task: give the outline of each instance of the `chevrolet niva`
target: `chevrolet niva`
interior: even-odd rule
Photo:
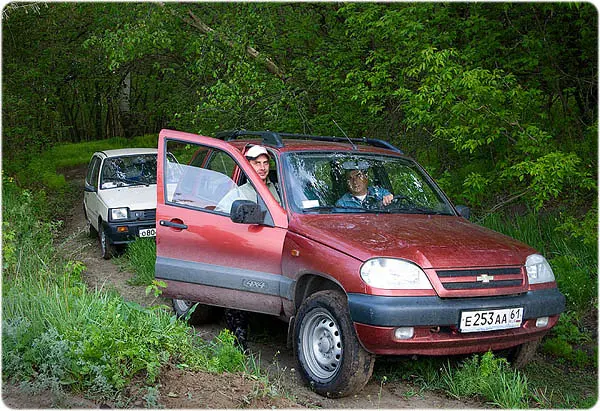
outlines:
[[[181,316],[195,306],[197,319],[215,306],[273,315],[288,323],[288,341],[292,344],[302,378],[320,395],[339,398],[359,391],[371,377],[376,355],[444,355],[503,350],[509,353],[514,364],[523,364],[534,352],[539,341],[557,322],[566,300],[557,288],[554,275],[547,261],[528,245],[467,221],[467,207],[455,207],[422,167],[393,146],[381,140],[315,136],[259,131],[222,132],[213,138],[164,129],[159,134],[157,193],[157,254],[155,276],[167,284],[164,295],[173,298],[174,307]]]
[[[157,234],[155,228],[156,206],[156,180],[157,148],[129,148],[125,149],[106,150],[94,153],[89,163],[85,181],[83,206],[91,237],[99,236],[100,241],[102,257],[108,259],[112,256],[114,247],[132,242],[138,237],[153,237]]]

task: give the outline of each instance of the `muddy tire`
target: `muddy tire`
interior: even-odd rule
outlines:
[[[506,356],[507,359],[514,369],[523,369],[534,357],[536,353],[538,347],[541,341],[541,337],[537,339],[520,345],[509,350]]]
[[[104,229],[100,229],[99,237],[100,241],[101,253],[102,258],[106,260],[110,259],[114,253],[113,246],[110,242],[110,240],[106,234],[106,232]]]
[[[357,338],[354,327],[349,315],[346,298],[341,292],[329,290],[315,293],[305,300],[300,307],[297,314],[294,327],[294,351],[301,376],[318,394],[331,398],[338,398],[354,394],[364,387],[372,375],[375,357],[363,348]]]
[[[219,308],[202,304],[198,304],[193,312],[189,313],[196,303],[190,300],[172,299],[173,308],[178,318],[185,319],[187,318],[188,323],[192,325],[199,325],[214,322],[218,315]]]

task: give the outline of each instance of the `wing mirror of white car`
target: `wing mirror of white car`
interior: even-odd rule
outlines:
[[[84,191],[89,192],[95,192],[98,190],[95,187],[86,183],[84,187]]]

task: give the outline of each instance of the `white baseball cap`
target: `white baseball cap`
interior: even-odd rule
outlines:
[[[261,155],[267,155],[268,158],[269,156],[267,150],[262,146],[259,145],[255,145],[246,151],[245,156],[246,158],[254,160],[255,159]]]

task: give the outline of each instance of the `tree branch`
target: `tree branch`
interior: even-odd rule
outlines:
[[[217,39],[230,47],[235,47],[236,43],[217,32],[206,24],[189,9],[186,17],[177,16],[189,25],[195,28],[205,35],[211,33],[215,35]],[[256,60],[260,60],[264,62],[268,71],[279,78],[283,80],[283,72],[270,58],[262,56],[257,50],[250,46],[246,46],[245,51],[248,56]],[[158,3],[161,7],[165,7],[164,3]],[[173,16],[177,15],[171,10],[169,10]]]

